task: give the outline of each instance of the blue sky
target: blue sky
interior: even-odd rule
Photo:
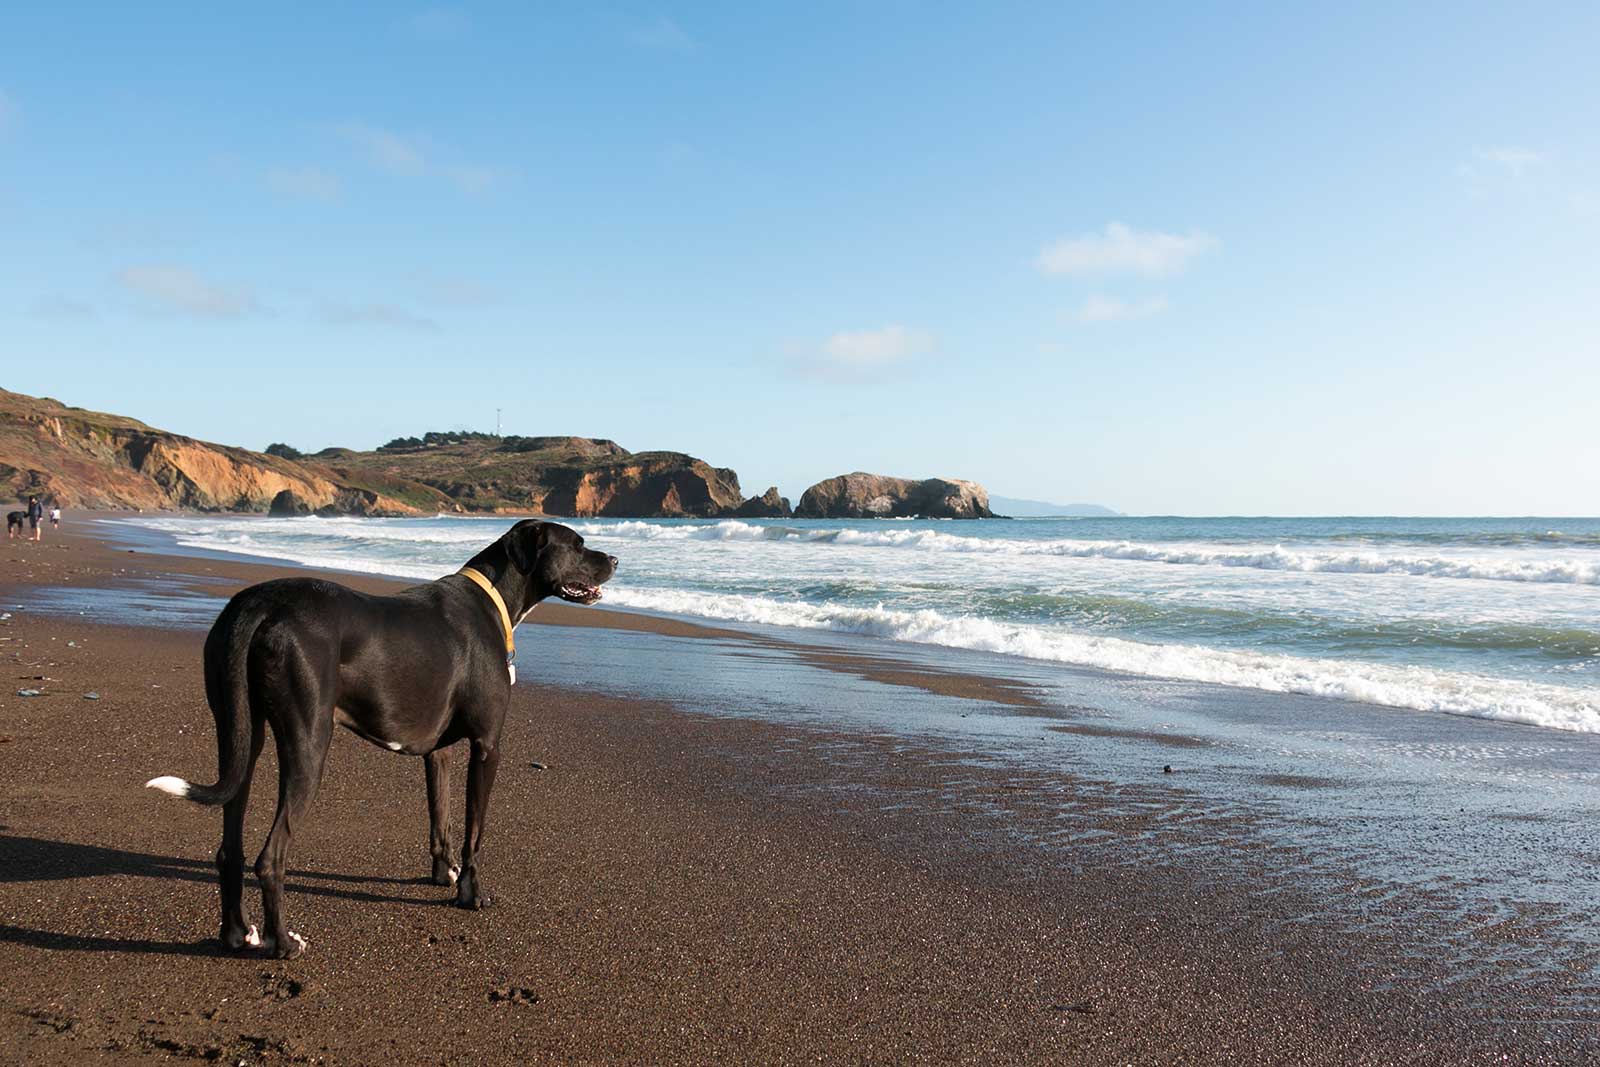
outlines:
[[[425,429],[492,428],[500,406],[506,433],[608,436],[633,449],[674,448],[738,470],[748,493],[775,483],[792,498],[814,480],[853,469],[975,478],[999,494],[1100,502],[1133,513],[1593,514],[1600,510],[1600,79],[1593,74],[1600,5],[1415,5],[970,5],[879,2],[861,4],[325,6],[8,5],[0,13],[0,384],[230,444],[368,447]]]

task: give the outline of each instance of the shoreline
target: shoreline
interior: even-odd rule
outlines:
[[[478,917],[454,912],[417,881],[427,859],[420,765],[341,736],[303,841],[297,839],[288,898],[313,947],[298,963],[213,957],[215,814],[136,789],[148,773],[204,773],[216,758],[211,723],[198,686],[198,630],[128,626],[12,609],[31,587],[114,588],[147,581],[215,597],[283,567],[125,552],[77,532],[0,569],[0,656],[56,679],[45,698],[0,697],[0,754],[31,772],[0,787],[0,889],[5,1041],[36,1062],[115,1062],[133,1053],[361,1063],[526,1062],[529,1058],[792,1062],[804,1060],[1394,1062],[1580,1062],[1596,1049],[1600,1006],[1587,975],[1530,975],[1514,947],[1553,919],[1538,909],[1465,930],[1476,959],[1409,924],[1409,904],[1376,881],[1346,890],[1369,921],[1355,926],[1317,882],[1315,837],[1267,848],[1262,826],[1312,816],[1350,777],[1238,764],[1246,756],[1182,729],[1141,729],[1102,707],[1070,707],[1053,691],[856,654],[664,619],[551,605],[524,638],[543,658],[522,664],[507,728],[512,743],[491,813],[484,875],[501,903]],[[259,774],[246,840],[257,848],[272,806],[270,745]],[[862,711],[859,723],[783,710],[795,695]],[[927,725],[894,733],[872,717],[878,702],[902,715],[911,700]],[[1227,800],[1232,782],[1278,774],[1259,799]],[[378,985],[371,1021],[352,1027],[347,1005],[368,1003]],[[506,988],[532,989],[533,1003],[490,999]],[[379,579],[338,575],[356,588]]]
[[[1591,620],[1590,565],[1559,560],[1511,561],[1437,555],[1370,558],[1317,542],[1289,553],[1233,550],[1178,541],[1131,545],[1103,541],[1047,543],[997,541],[1001,559],[1065,559],[1071,574],[1056,572],[1038,589],[1017,585],[1018,603],[1004,602],[993,612],[916,594],[919,580],[904,573],[910,562],[935,569],[948,587],[1008,585],[973,547],[982,543],[923,528],[906,534],[850,528],[805,532],[764,523],[594,524],[575,519],[575,526],[642,564],[618,583],[607,603],[622,610],[804,641],[887,643],[902,658],[910,645],[936,651],[963,670],[1005,674],[1046,665],[1151,681],[1334,698],[1359,704],[1600,734],[1600,708],[1587,671]],[[186,520],[137,534],[181,542],[197,553],[245,551],[307,567],[344,565],[365,574],[392,566],[412,580],[430,580],[449,569],[449,548],[478,535],[460,525],[501,526],[479,520],[428,522],[415,529],[414,553],[393,553],[386,545],[407,528],[377,521],[364,533],[361,521],[271,520],[258,532],[236,517],[225,521]],[[1305,611],[1279,610],[1246,621],[1225,604],[1232,595],[1300,598],[1291,588],[1302,565],[1320,576]],[[1457,584],[1464,574],[1502,582],[1493,592],[1505,617],[1474,621],[1478,608]],[[1344,618],[1320,599],[1346,595],[1325,585],[1329,574],[1374,601],[1371,618]],[[1396,573],[1429,576],[1417,589],[1416,620],[1392,627],[1386,620],[1403,590]],[[848,537],[837,576],[801,545],[832,542]],[[727,581],[692,564],[723,557],[757,577]],[[1235,572],[1256,574],[1245,583],[1269,583],[1252,591],[1233,588]],[[804,590],[842,580],[841,599]],[[793,564],[800,589],[771,580]],[[1139,561],[1114,587],[1108,568]],[[1062,622],[1051,613],[1087,614],[1084,627]],[[869,595],[880,566],[888,581],[876,600]],[[1542,613],[1553,615],[1547,627],[1524,625]],[[1204,577],[1214,556],[1225,578]],[[902,604],[900,583],[910,580],[910,601]],[[686,559],[672,559],[687,548],[702,548]],[[1181,566],[1166,579],[1161,564]],[[886,549],[926,549],[909,556]],[[1424,540],[1453,535],[1429,530]]]

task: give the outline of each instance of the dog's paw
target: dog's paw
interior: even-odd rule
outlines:
[[[482,892],[474,885],[463,883],[458,888],[458,893],[453,903],[457,907],[468,910],[480,910],[492,904],[492,898]]]
[[[309,945],[309,941],[294,931],[288,931],[282,940],[270,936],[258,939],[259,947],[264,954],[272,958],[287,960],[297,959],[303,954]]]
[[[259,947],[259,935],[253,925],[247,929],[239,927],[224,927],[219,938],[225,950],[237,952],[247,947],[254,948]]]
[[[456,885],[460,871],[460,866],[449,864],[448,860],[442,859],[434,859],[431,879],[434,885],[445,886],[451,886]]]

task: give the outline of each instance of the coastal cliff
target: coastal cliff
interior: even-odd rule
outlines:
[[[336,451],[339,468],[364,477],[418,483],[439,491],[464,510],[482,512],[535,513],[576,517],[717,517],[731,514],[744,503],[737,473],[678,452],[631,452],[610,440],[569,437],[502,437],[473,433],[449,433],[397,440],[373,452]]]
[[[67,507],[123,509],[342,514],[376,516],[432,515],[441,512],[498,512],[580,517],[718,517],[736,514],[787,514],[787,506],[775,493],[744,499],[736,472],[677,452],[631,452],[612,441],[573,437],[504,437],[464,432],[398,439],[372,452],[333,447],[309,456],[276,444],[270,454],[202,441],[161,430],[134,419],[72,407],[58,401],[0,390],[0,495],[19,499],[33,493]]]
[[[33,493],[62,506],[103,509],[178,510],[372,516],[434,515],[441,512],[539,514],[561,517],[670,518],[756,518],[991,517],[987,492],[977,483],[951,479],[911,480],[857,472],[822,481],[808,489],[795,509],[773,486],[758,496],[744,497],[736,472],[675,451],[632,452],[611,440],[564,436],[524,437],[455,432],[400,438],[370,452],[334,447],[309,455],[279,443],[262,452],[193,439],[124,416],[95,412],[0,389],[0,495],[17,500]]]
[[[201,441],[151,427],[135,419],[70,407],[50,398],[37,398],[0,390],[0,493],[17,499],[33,493],[64,506],[113,509],[181,509],[215,511],[263,511],[278,494],[290,492],[316,509],[343,503],[346,510],[377,514],[414,514],[422,509],[375,489],[339,481],[331,472],[274,456]]]
[[[794,512],[796,518],[852,519],[905,517],[974,519],[993,517],[985,488],[975,482],[952,479],[913,480],[859,472],[823,480],[806,490]]]

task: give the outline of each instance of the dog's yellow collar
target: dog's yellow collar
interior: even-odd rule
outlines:
[[[459,572],[481,588],[489,597],[498,611],[503,628],[506,650],[508,659],[514,656],[515,650],[513,635],[513,625],[503,598],[494,586],[482,573],[471,567],[463,567]]]

